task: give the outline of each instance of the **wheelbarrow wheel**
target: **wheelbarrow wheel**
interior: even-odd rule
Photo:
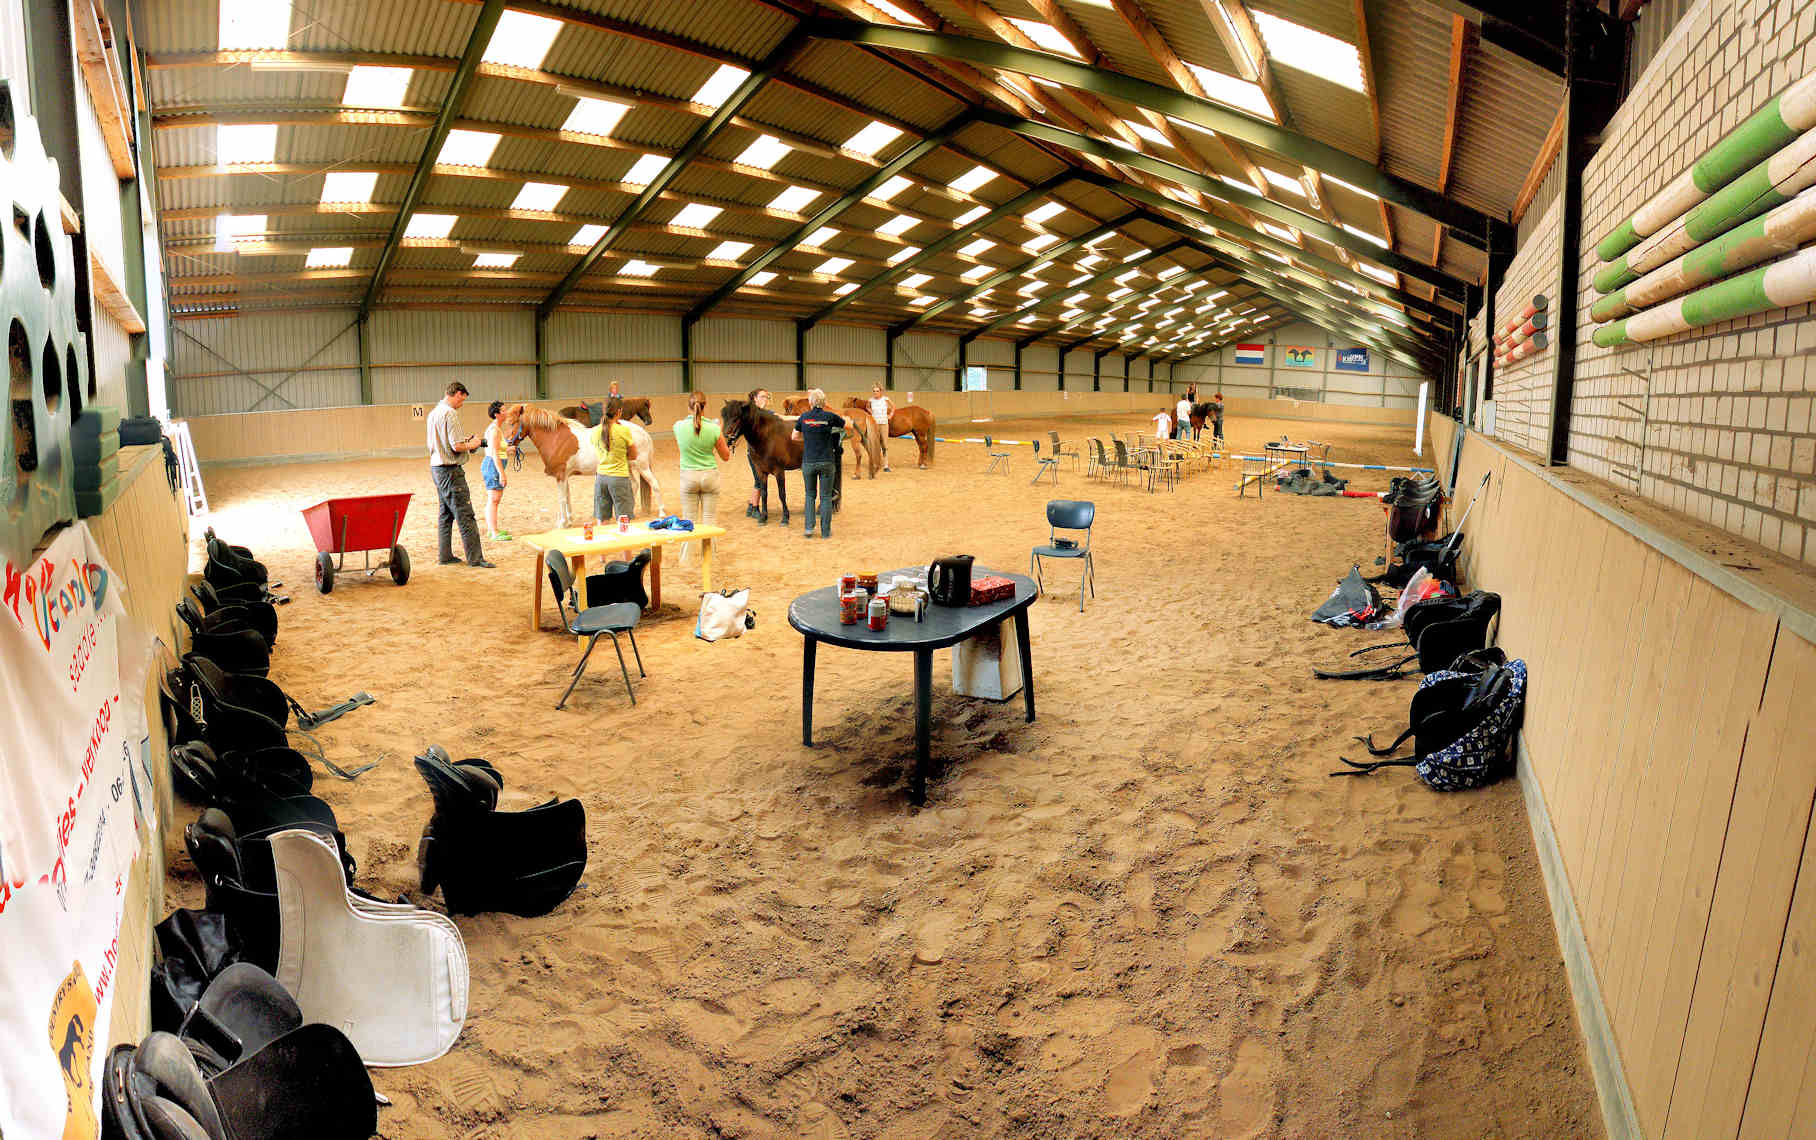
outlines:
[[[335,569],[332,557],[327,553],[319,553],[315,563],[315,574],[316,584],[319,592],[325,595],[331,593],[334,585]]]
[[[411,565],[407,551],[399,545],[395,545],[390,549],[389,562],[390,574],[396,584],[400,586],[406,584],[410,577]]]

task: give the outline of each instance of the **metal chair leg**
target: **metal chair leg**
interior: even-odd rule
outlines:
[[[598,634],[594,634],[589,637],[587,646],[580,660],[573,671],[569,685],[556,705],[557,710],[563,709],[566,701],[573,691],[584,672],[586,665],[591,653],[596,645]]]
[[[634,629],[627,631],[628,636],[633,647],[633,651],[636,661],[639,666],[640,677],[646,678],[647,674],[642,665],[639,650],[635,638]]]
[[[610,636],[619,660],[623,678],[633,706],[637,703],[634,691],[628,674],[628,670],[623,660],[621,646],[615,633],[611,633]]]

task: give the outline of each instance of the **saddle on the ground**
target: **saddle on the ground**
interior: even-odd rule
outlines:
[[[1454,584],[1457,580],[1456,567],[1461,551],[1462,534],[1454,533],[1443,538],[1426,540],[1416,539],[1396,543],[1394,563],[1381,574],[1367,580],[1373,583],[1384,584],[1396,589],[1403,589],[1419,569],[1425,569],[1434,577]]]
[[[1507,659],[1497,648],[1464,654],[1448,669],[1427,674],[1412,698],[1408,728],[1386,747],[1376,747],[1371,735],[1357,738],[1377,760],[1359,761],[1338,757],[1348,768],[1329,774],[1333,776],[1361,775],[1389,766],[1413,766],[1420,779],[1435,790],[1448,791],[1480,787],[1505,777],[1514,770],[1513,739],[1522,707],[1527,675],[1524,661]],[[1415,742],[1414,756],[1396,758],[1392,755],[1410,736]]]
[[[253,617],[246,606],[224,607],[206,615],[186,600],[175,603],[176,614],[191,630],[191,651],[212,661],[229,673],[262,677],[269,673],[270,651],[276,636],[275,612],[268,604],[263,608],[271,612],[268,626],[261,616]]]
[[[210,528],[205,531],[205,543],[208,560],[203,576],[209,583],[218,587],[249,583],[271,588],[282,584],[270,581],[268,569],[256,559],[249,548],[225,543]]]
[[[439,887],[450,911],[457,913],[505,912],[529,918],[547,913],[571,895],[586,870],[587,854],[584,806],[576,799],[553,799],[521,812],[496,811],[504,779],[492,765],[478,758],[454,763],[439,746],[431,746],[414,764],[430,788],[435,810],[423,832],[417,853],[424,894],[431,894]]]
[[[231,930],[242,958],[275,973],[280,954],[280,914],[275,861],[270,840],[277,832],[303,828],[325,837],[337,850],[344,880],[351,881],[355,868],[330,806],[314,797],[294,797],[270,806],[274,812],[288,812],[290,818],[276,825],[242,831],[225,811],[210,807],[184,830],[185,848],[203,880],[207,912],[221,915]],[[257,822],[270,823],[270,816]]]
[[[1492,592],[1474,591],[1460,597],[1436,597],[1412,604],[1406,611],[1401,628],[1407,639],[1406,643],[1384,643],[1351,652],[1351,659],[1388,651],[1402,651],[1402,656],[1390,663],[1349,670],[1313,668],[1314,675],[1322,679],[1393,679],[1414,670],[1428,674],[1447,669],[1463,654],[1488,646],[1493,639],[1493,632],[1501,607],[1501,596]]]
[[[174,745],[168,750],[176,790],[189,802],[233,810],[234,806],[256,800],[310,794],[314,779],[306,756],[291,747],[275,747],[219,754],[203,740],[193,740]]]
[[[1412,541],[1435,530],[1444,499],[1442,485],[1435,476],[1416,479],[1401,476],[1390,479],[1390,488],[1382,500],[1387,509],[1387,535],[1394,542]]]
[[[226,914],[212,910],[177,909],[154,927],[159,959],[150,970],[151,1028],[173,1033],[180,1032],[186,1018],[213,980],[230,966],[244,959],[237,931]]]
[[[350,708],[373,701],[363,693],[323,713],[309,714],[275,683],[260,675],[229,672],[202,654],[186,653],[177,667],[164,673],[159,695],[169,738],[174,744],[202,740],[218,754],[291,747],[290,715],[294,710],[299,724],[309,728],[331,720]],[[377,765],[374,761],[347,771],[320,755],[318,746],[315,758],[334,775],[350,780]]]

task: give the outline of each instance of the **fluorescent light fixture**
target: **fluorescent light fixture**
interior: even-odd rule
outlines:
[[[476,254],[474,268],[511,268],[520,257],[521,253],[488,252]]]
[[[629,106],[613,101],[581,96],[563,124],[561,130],[598,136],[609,136],[629,110]]]
[[[669,160],[666,156],[655,154],[644,154],[639,158],[628,172],[621,177],[622,182],[631,185],[648,186],[668,164]]]
[[[499,133],[458,129],[452,129],[448,134],[436,161],[440,164],[473,167],[483,167],[487,164],[501,137]]]
[[[870,6],[901,23],[922,27],[926,26],[923,22],[905,11],[889,0],[870,0]]]
[[[1256,225],[1260,231],[1276,238],[1294,245],[1299,245],[1299,235],[1292,230],[1264,221],[1257,221]]]
[[[622,275],[647,278],[653,276],[660,267],[634,258],[627,261],[618,271]]]
[[[817,247],[822,246],[828,241],[837,236],[841,232],[838,228],[830,226],[823,226],[812,233],[803,241],[802,245]]]
[[[1082,55],[1078,48],[1057,30],[1050,25],[1039,21],[1009,16],[1008,21],[1022,32],[1039,47],[1047,51],[1082,59]]]
[[[417,213],[412,216],[404,234],[404,238],[414,238],[444,240],[448,238],[455,223],[458,219],[457,214]]]
[[[602,224],[588,224],[580,227],[569,240],[568,245],[573,246],[591,247],[606,233],[607,227]]]
[[[1387,248],[1389,244],[1386,238],[1377,235],[1367,230],[1344,223],[1341,228],[1346,232],[1366,240],[1381,248]]]
[[[1308,197],[1305,187],[1298,179],[1290,177],[1265,165],[1256,164],[1266,182],[1281,190],[1291,193],[1302,198]]]
[[[791,186],[777,195],[769,204],[769,209],[792,213],[799,213],[820,196],[821,192],[800,186]]]
[[[901,129],[874,120],[844,142],[843,149],[870,157],[874,156],[882,147],[901,135]]]
[[[919,219],[906,215],[897,215],[877,228],[876,232],[894,237],[898,237],[919,223]]]
[[[1262,89],[1258,85],[1190,62],[1184,64],[1198,80],[1208,98],[1231,107],[1271,121],[1276,121],[1276,117]]]
[[[909,276],[899,283],[898,288],[913,290],[931,280],[931,274],[917,273]]]
[[[753,275],[747,284],[760,287],[767,285],[775,279],[777,274],[771,271],[764,271]]]
[[[910,305],[914,307],[925,307],[934,303],[938,299],[933,296],[920,296],[910,300]]]
[[[745,148],[734,161],[738,164],[759,169],[769,170],[791,151],[790,147],[772,135],[762,134]]]
[[[977,238],[963,247],[958,252],[961,257],[974,258],[995,247],[996,243],[988,238]]]
[[[393,67],[358,65],[350,69],[342,99],[343,105],[356,108],[401,108],[413,70],[406,67]]]
[[[748,242],[728,240],[720,243],[706,256],[710,260],[735,261],[739,259],[753,247],[753,243]]]
[[[231,124],[217,126],[217,164],[222,165],[273,162],[275,154],[277,124]]]
[[[974,282],[995,271],[995,267],[987,264],[979,264],[969,268],[961,274],[961,279],[970,282]]]
[[[920,252],[920,247],[906,246],[897,251],[888,258],[886,264],[893,266],[912,257]]]
[[[1171,146],[1170,140],[1162,133],[1146,123],[1124,119],[1123,124],[1139,137],[1150,143],[1161,146]]]
[[[976,206],[955,218],[952,223],[955,228],[961,228],[970,224],[988,213],[988,208],[981,206]]]
[[[887,202],[914,184],[910,179],[898,175],[890,179],[868,195],[868,199]]]
[[[501,14],[482,58],[486,62],[534,70],[540,68],[562,26],[562,21],[506,8]]]
[[[221,0],[218,17],[218,48],[223,51],[240,50],[281,49],[286,46],[291,22],[291,0]]]
[[[326,174],[320,201],[325,204],[352,203],[365,203],[371,201],[377,177],[377,172],[347,172],[335,171]]]
[[[306,259],[306,268],[327,268],[348,267],[353,251],[352,247],[319,247],[309,250]]]
[[[1262,257],[1268,258],[1277,262],[1288,265],[1292,264],[1289,258],[1268,250],[1260,250],[1259,252]]]
[[[690,101],[696,104],[714,108],[720,107],[749,75],[748,71],[730,64],[723,64],[713,74],[695,93]]]
[[[264,214],[249,214],[245,215],[221,214],[216,219],[214,249],[220,252],[236,251],[238,242],[255,235],[262,235],[267,228],[268,216]]]
[[[1058,243],[1059,239],[1056,235],[1048,233],[1039,235],[1027,242],[1023,243],[1021,248],[1030,253],[1037,254],[1050,246]]]
[[[1358,261],[1357,269],[1365,275],[1377,281],[1390,286],[1398,286],[1398,275],[1390,271],[1379,268],[1367,262]]]
[[[1266,12],[1255,11],[1253,18],[1271,60],[1278,65],[1309,73],[1356,92],[1365,92],[1359,48],[1348,42]]]
[[[526,182],[514,199],[511,208],[517,210],[549,212],[554,210],[569,188],[565,185],[539,182]]]
[[[690,203],[682,208],[670,221],[671,225],[687,228],[703,229],[722,212],[722,208],[698,203]]]
[[[814,272],[821,275],[834,276],[842,272],[853,264],[853,260],[849,258],[834,257],[826,260],[816,267]]]
[[[978,165],[948,183],[948,188],[958,193],[969,194],[995,178],[997,173],[987,167]]]
[[[859,287],[857,283],[853,282],[849,282],[839,286],[834,291],[834,295],[843,296],[855,291]]]
[[[1050,201],[1024,215],[1024,221],[1031,225],[1040,225],[1063,211],[1065,207],[1061,202]]]

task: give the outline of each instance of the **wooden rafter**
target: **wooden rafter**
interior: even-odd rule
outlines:
[[[1368,23],[1365,5],[1366,0],[1352,0],[1358,29],[1357,46],[1360,57],[1363,82],[1368,101],[1373,125],[1376,151],[1375,161],[1379,164],[1382,145],[1382,133],[1379,100],[1375,81]]]
[[[1149,54],[1182,91],[1199,98],[1205,98],[1206,94],[1201,84],[1135,0],[1113,0],[1114,7],[1142,43]],[[1246,151],[1219,134],[1216,138],[1231,161],[1264,196],[1268,193],[1267,184],[1254,161]]]
[[[1441,194],[1447,190],[1451,174],[1459,125],[1464,79],[1465,62],[1473,35],[1473,24],[1460,15],[1453,15],[1452,30],[1450,42],[1446,120],[1436,188]]]
[[[104,144],[117,178],[124,180],[137,176],[132,147],[132,111],[109,27],[93,0],[73,0],[72,9],[75,51],[101,132]]]
[[[1560,103],[1559,109],[1548,131],[1540,150],[1516,198],[1511,214],[1512,223],[1516,226],[1520,223],[1536,196],[1560,150],[1566,121],[1566,103]]]

